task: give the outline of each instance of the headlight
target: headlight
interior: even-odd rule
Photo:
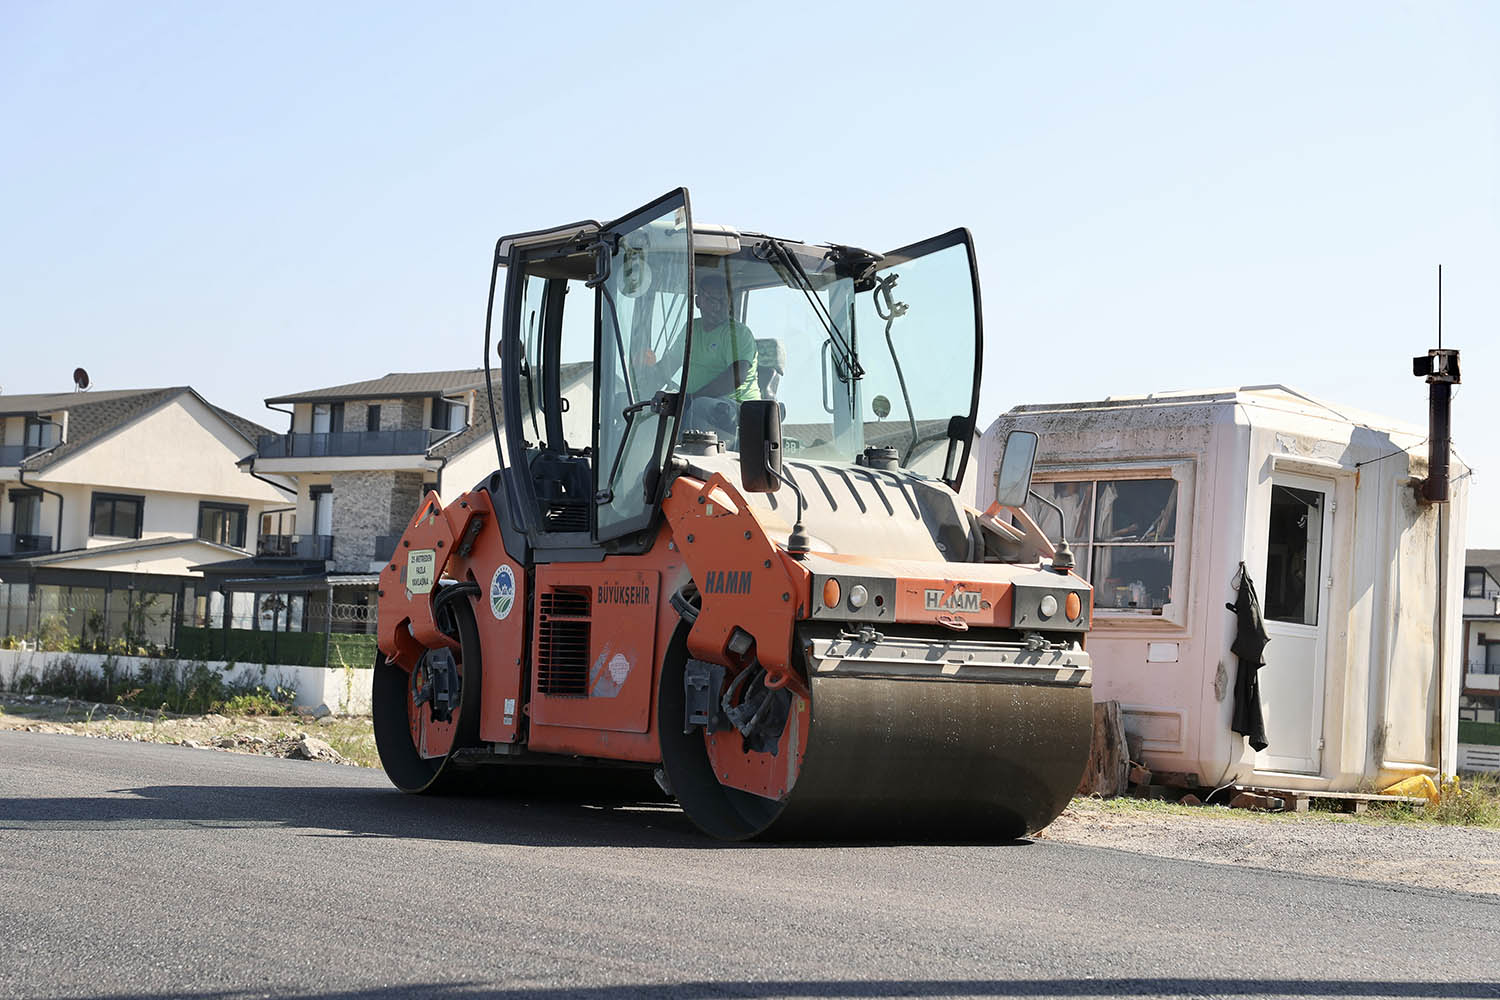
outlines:
[[[862,585],[857,584],[850,589],[848,598],[848,602],[851,609],[858,610],[866,605],[869,596],[867,589]]]

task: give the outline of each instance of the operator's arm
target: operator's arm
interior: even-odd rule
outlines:
[[[699,396],[727,397],[733,394],[748,376],[749,368],[748,362],[736,359],[694,393]]]

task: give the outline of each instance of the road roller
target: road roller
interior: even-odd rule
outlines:
[[[973,243],[962,228],[884,254],[848,245],[808,243],[694,221],[682,188],[612,222],[584,221],[500,238],[492,258],[483,355],[498,468],[466,493],[426,494],[380,575],[373,711],[378,753],[393,785],[410,794],[455,791],[483,772],[503,794],[507,772],[562,776],[559,767],[587,768],[607,782],[649,775],[703,833],[718,838],[1010,840],[1044,828],[1068,803],[1087,761],[1092,719],[1091,668],[1084,641],[1093,611],[1091,588],[1072,571],[1071,553],[1038,526],[1052,515],[1027,503],[1037,438],[1022,431],[1009,437],[995,477],[996,502],[982,512],[962,500],[975,434],[984,338]]]

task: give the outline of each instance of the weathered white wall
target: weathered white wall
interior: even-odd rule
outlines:
[[[499,467],[493,435],[479,438],[458,454],[450,457],[441,470],[440,495],[445,505],[469,490]]]
[[[227,682],[240,681],[292,687],[296,692],[295,704],[310,711],[322,709],[341,715],[370,715],[370,698],[373,670],[311,667],[288,665],[252,666],[230,664],[226,661],[206,661],[205,665],[221,673]],[[144,666],[163,662],[139,657],[112,657],[96,654],[0,650],[0,688],[7,686],[16,678],[29,672],[38,676],[48,667],[68,661],[85,671],[99,676],[106,661],[112,661],[118,672],[136,673]]]
[[[990,502],[1004,434],[1016,426],[1040,432],[1039,477],[1067,478],[1131,463],[1191,463],[1197,498],[1181,500],[1178,539],[1188,545],[1186,608],[1177,621],[1099,611],[1087,642],[1095,664],[1095,700],[1119,700],[1125,709],[1127,725],[1143,738],[1146,761],[1158,770],[1192,772],[1216,785],[1232,777],[1289,787],[1367,788],[1419,770],[1452,770],[1456,753],[1456,704],[1463,652],[1459,613],[1467,489],[1463,464],[1454,457],[1449,520],[1439,541],[1440,509],[1414,501],[1410,480],[1427,472],[1420,455],[1409,462],[1402,449],[1420,450],[1421,434],[1411,429],[1377,430],[1385,422],[1359,414],[1350,420],[1282,391],[1261,394],[1203,394],[1197,403],[1165,397],[1143,404],[1022,408],[999,418],[981,441],[979,503]],[[1230,726],[1237,662],[1230,652],[1235,618],[1223,606],[1234,598],[1233,579],[1242,559],[1259,585],[1265,568],[1272,472],[1310,474],[1333,479],[1336,508],[1328,571],[1332,574],[1322,698],[1323,752],[1318,776],[1256,775],[1256,756]],[[1440,552],[1450,597],[1441,616],[1437,604]],[[1445,641],[1445,663],[1438,664],[1438,633]],[[1152,647],[1163,662],[1147,662]],[[1055,518],[1042,525],[1055,532]]]

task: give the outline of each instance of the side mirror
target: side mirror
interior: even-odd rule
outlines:
[[[1030,493],[1030,485],[1038,443],[1038,435],[1032,431],[1012,430],[1007,436],[997,479],[995,501],[1004,506],[1023,507]]]
[[[740,403],[738,428],[742,487],[748,492],[775,493],[781,485],[782,446],[780,405],[775,400],[748,400]]]

